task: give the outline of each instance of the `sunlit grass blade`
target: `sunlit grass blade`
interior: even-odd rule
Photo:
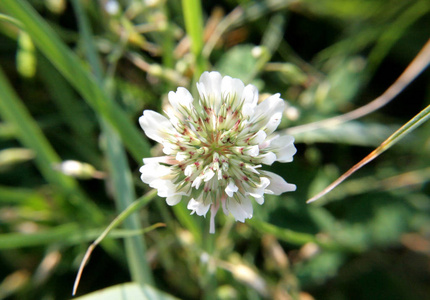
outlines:
[[[22,23],[23,27],[43,54],[53,63],[60,72],[84,98],[90,106],[118,131],[123,141],[132,154],[136,161],[140,161],[142,157],[149,156],[149,145],[134,125],[130,121],[119,105],[110,100],[102,84],[96,80],[75,54],[63,43],[48,25],[29,4],[21,0],[7,0],[5,1],[0,1],[0,8]]]
[[[128,164],[125,150],[117,134],[110,125],[105,120],[105,116],[101,116],[99,120],[106,142],[104,150],[108,159],[113,186],[117,210],[121,212],[131,205],[136,198],[131,173]],[[142,284],[153,284],[152,275],[148,264],[146,260],[146,247],[143,238],[139,236],[125,238],[125,244],[127,259],[132,279]],[[88,20],[79,0],[72,1],[76,13],[83,43],[85,46],[85,52],[96,77],[99,82],[107,81],[112,83],[112,78],[104,79],[103,69],[94,44],[92,35]],[[124,228],[131,230],[141,230],[141,224],[138,215],[134,214],[124,220]],[[105,82],[106,90],[113,92],[113,87]]]
[[[23,24],[16,19],[7,15],[0,13],[0,21],[5,21],[10,23],[20,28],[24,27],[23,26]]]
[[[102,127],[107,140],[106,147],[106,151],[109,162],[115,195],[115,200],[118,212],[122,212],[129,206],[133,204],[136,199],[131,172],[127,163],[127,159],[125,151],[118,137],[109,125],[105,123]],[[153,281],[151,271],[146,258],[146,247],[142,236],[133,236],[125,239],[125,244],[127,259],[131,275],[134,281],[153,285]],[[141,229],[141,223],[138,214],[134,214],[124,221],[124,228],[131,230],[137,230]]]
[[[196,69],[194,75],[195,80],[199,78],[202,73],[206,70],[207,66],[205,59],[202,54],[203,46],[204,42],[203,37],[203,21],[201,4],[200,0],[182,0],[182,5],[186,30],[189,37],[191,41],[191,51],[195,58],[196,65]]]
[[[354,173],[359,169],[370,162],[384,152],[390,148],[399,141],[412,131],[430,118],[430,105],[423,110],[408,122],[395,132],[387,139],[377,148],[350,169],[327,187],[322,191],[307,201],[307,203],[313,202],[319,199],[332,190]]]

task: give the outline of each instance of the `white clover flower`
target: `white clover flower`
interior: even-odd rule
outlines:
[[[296,151],[293,137],[274,133],[281,120],[284,107],[284,103],[279,94],[272,95],[257,105],[258,91],[254,85],[245,86],[241,80],[227,76],[223,77],[217,72],[204,72],[197,85],[200,98],[195,101],[187,89],[179,87],[176,92],[170,92],[168,96],[171,107],[166,113],[168,117],[146,109],[138,121],[148,137],[162,144],[166,156],[144,159],[144,164],[140,169],[142,181],[157,189],[159,197],[165,197],[168,205],[177,205],[184,195],[189,200],[187,208],[202,217],[211,209],[210,232],[215,233],[214,217],[221,206],[225,214],[231,213],[237,221],[243,222],[253,216],[252,197],[259,205],[264,203],[264,193],[277,195],[297,189],[294,184],[290,184],[277,174],[261,170],[262,164],[271,165],[274,161],[291,162]]]

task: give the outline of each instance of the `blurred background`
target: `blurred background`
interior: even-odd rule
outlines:
[[[270,1],[234,0],[217,1],[117,0],[3,0],[0,6],[0,299],[69,299],[79,265],[87,248],[120,212],[137,200],[143,205],[95,249],[81,279],[77,296],[131,281],[138,283],[154,293],[147,299],[303,299],[428,299],[430,294],[430,123],[425,123],[322,199],[312,204],[306,202],[379,145],[391,134],[430,103],[430,71],[426,70],[389,104],[376,112],[335,127],[300,131],[294,127],[345,113],[368,103],[383,93],[400,75],[428,40],[430,35],[430,2],[425,0],[319,0]],[[231,216],[217,215],[217,234],[208,235],[208,220],[188,213],[186,200],[171,208],[140,181],[139,167],[143,157],[157,156],[161,149],[143,135],[137,120],[145,108],[162,112],[168,92],[182,85],[195,93],[195,81],[204,70],[214,70],[258,86],[261,96],[279,92],[287,102],[284,118],[278,130],[289,132],[295,136],[298,151],[293,162],[266,167],[297,186],[297,191],[279,196],[267,196],[263,206],[254,203],[254,217],[243,224],[234,222]],[[127,299],[144,299],[140,293]],[[97,293],[91,299],[107,299]]]

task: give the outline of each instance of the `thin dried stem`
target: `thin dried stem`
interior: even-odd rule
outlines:
[[[189,82],[186,77],[183,76],[175,70],[167,68],[157,64],[151,64],[145,61],[141,56],[134,52],[126,52],[125,57],[135,65],[135,66],[153,76],[165,79],[179,86],[185,87],[189,85]]]
[[[336,187],[351,175],[359,169],[365,165],[370,162],[388,149],[397,142],[403,137],[417,127],[430,118],[430,105],[429,105],[413,118],[405,124],[384,141],[381,145],[374,150],[372,152],[342,175],[322,191],[315,196],[308,200],[307,203],[313,202],[319,199],[328,193]]]
[[[357,119],[373,112],[384,106],[394,98],[408,85],[427,67],[430,62],[430,38],[414,59],[394,83],[381,95],[369,103],[352,111],[342,115],[327,119],[303,125],[292,127],[285,130],[286,134],[295,134],[308,131],[315,130],[320,128],[333,127],[351,120]]]
[[[88,248],[83,258],[81,263],[74,283],[72,295],[74,296],[75,295],[82,275],[84,268],[88,262],[91,255],[96,246],[104,239],[115,226],[110,226],[114,223],[113,221],[105,230],[99,237],[99,238],[92,243]],[[153,225],[142,230],[139,230],[139,234],[143,234],[157,228],[167,226],[163,223],[155,223]]]
[[[243,10],[241,7],[237,7],[230,13],[221,21],[218,24],[218,25],[213,32],[209,37],[202,51],[202,55],[207,58],[209,57],[216,44],[218,43],[221,37],[228,29],[229,28],[243,16]]]
[[[73,297],[76,293],[83,271],[83,270],[96,246],[101,243],[104,238],[116,227],[120,224],[138,209],[145,205],[154,198],[156,194],[156,190],[152,190],[144,196],[138,200],[134,202],[117,216],[102,233],[88,248],[84,256],[79,268],[74,284],[72,293]],[[165,223],[157,223],[141,231],[142,234],[152,230],[156,228],[165,226]]]

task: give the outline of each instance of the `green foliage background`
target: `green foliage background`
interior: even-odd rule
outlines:
[[[276,197],[268,195],[263,206],[254,205],[254,217],[244,223],[235,223],[231,216],[217,215],[217,234],[208,235],[208,220],[188,213],[185,201],[172,208],[140,181],[138,171],[142,158],[157,154],[160,150],[140,130],[137,120],[145,108],[162,111],[168,91],[182,85],[195,92],[195,82],[204,70],[214,70],[256,85],[262,93],[279,93],[289,102],[280,129],[294,131],[294,127],[348,112],[373,100],[394,82],[430,37],[430,3],[425,0],[389,0],[201,1],[193,0],[173,1],[1,0],[0,10],[0,299],[69,299],[77,270],[87,248],[120,212],[140,200],[140,208],[95,249],[81,279],[78,296],[112,286],[111,290],[86,296],[81,299],[118,299],[120,293],[128,299],[342,299],[423,299],[430,295],[430,126],[427,122],[319,201],[309,205],[304,203],[383,142],[386,138],[430,103],[429,71],[425,71],[389,105],[365,117],[335,127],[295,133],[298,151],[292,164],[276,164],[270,168],[298,187],[297,191]],[[76,178],[60,173],[57,166],[64,160],[76,160],[89,164],[87,172]],[[166,224],[145,233],[144,229],[158,223]],[[107,8],[114,3],[119,5],[117,11],[109,13]]]

